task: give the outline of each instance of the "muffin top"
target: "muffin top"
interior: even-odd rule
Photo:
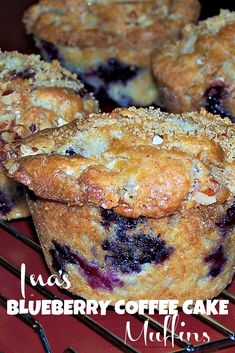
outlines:
[[[231,200],[235,191],[234,183],[235,167],[234,157],[235,151],[235,128],[229,120],[214,116],[205,112],[180,115],[168,114],[152,108],[146,109],[137,109],[132,107],[128,109],[117,109],[109,114],[91,114],[88,118],[79,120],[58,128],[41,131],[24,139],[5,146],[2,152],[4,163],[9,176],[26,185],[40,197],[81,206],[85,203],[110,209],[122,216],[135,218],[142,216],[160,218],[178,211],[203,205],[212,205]]]
[[[213,17],[201,22],[197,25],[189,24],[183,29],[182,38],[172,45],[166,45],[160,53],[156,51],[153,61],[153,69],[159,85],[162,86],[164,104],[170,111],[175,112],[191,111],[199,107],[204,106],[211,112],[227,116],[235,115],[235,78],[234,74],[235,68],[235,48],[234,44],[235,32],[235,12],[231,12],[227,10],[221,10],[220,15]],[[223,101],[223,113],[217,106],[217,110],[210,110],[208,96],[212,96],[211,89],[216,89],[217,98]]]
[[[73,75],[68,71],[62,68],[58,62],[48,63],[41,61],[39,56],[33,55],[25,55],[14,52],[0,52],[0,139],[0,144],[12,141],[19,138],[27,136],[39,130],[51,127],[56,127],[62,125],[91,112],[98,112],[98,104],[95,100],[92,95],[87,93],[82,83]]]
[[[147,1],[103,0],[41,0],[37,5],[33,5],[25,14],[24,19],[28,33],[32,33],[37,37],[44,40],[58,45],[84,48],[93,46],[98,47],[105,47],[111,45],[120,47],[125,46],[144,49],[161,45],[165,40],[176,37],[181,29],[185,24],[196,20],[199,14],[200,8],[198,0],[151,0]]]

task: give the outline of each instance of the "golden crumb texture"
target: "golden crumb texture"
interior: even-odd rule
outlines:
[[[204,111],[180,115],[163,113],[159,110],[131,108],[127,109],[117,109],[108,114],[91,114],[88,118],[79,120],[58,128],[43,131],[3,147],[4,164],[9,176],[22,183],[40,197],[76,205],[88,204],[114,210],[117,214],[127,217],[152,217],[158,219],[183,209],[195,208],[201,205],[221,204],[234,197],[234,178],[235,128],[229,120],[208,114]]]
[[[60,0],[56,1],[50,0],[42,0],[38,4],[34,5],[27,10],[24,16],[24,21],[28,33],[32,34],[37,38],[54,44],[61,47],[77,47],[85,49],[91,47],[105,48],[115,46],[117,52],[122,52],[124,48],[131,48],[137,52],[141,47],[144,53],[150,49],[161,46],[166,40],[177,37],[182,27],[188,23],[196,21],[200,12],[200,6],[198,0],[157,0],[128,2],[124,1],[102,0],[97,1],[75,0]],[[139,56],[143,55],[138,51]]]
[[[223,116],[230,115],[235,117],[235,93],[234,78],[235,64],[234,60],[235,52],[234,40],[235,36],[235,13],[228,10],[221,10],[220,15],[203,20],[197,25],[189,24],[183,29],[182,38],[172,45],[166,44],[161,52],[157,50],[153,56],[153,70],[159,90],[160,97],[164,106],[168,111],[177,113],[196,110],[207,105],[211,105],[211,100],[216,99],[217,106],[211,109],[218,109],[218,104],[223,110]]]
[[[234,209],[235,177],[235,127],[230,121],[207,113],[203,109],[200,113],[170,114],[153,109],[138,109],[132,107],[128,109],[117,109],[107,114],[91,114],[87,117],[57,128],[45,130],[5,146],[2,153],[8,175],[28,188],[28,200],[30,209],[48,267],[52,273],[67,274],[71,284],[69,291],[86,299],[109,300],[113,303],[118,300],[161,299],[177,299],[180,306],[187,299],[206,299],[215,297],[231,282],[234,273],[235,255]]]
[[[73,75],[68,71],[61,67],[57,60],[50,64],[42,61],[39,56],[33,55],[24,55],[17,52],[0,52],[0,148],[2,148],[5,144],[24,137],[36,132],[47,128],[58,127],[90,113],[99,111],[98,104],[91,94],[87,93],[82,83]],[[11,210],[0,216],[9,219],[28,216],[29,212],[22,191],[17,192],[17,184],[5,177],[1,167],[0,172],[0,187],[6,198],[12,199],[7,203],[11,204]]]

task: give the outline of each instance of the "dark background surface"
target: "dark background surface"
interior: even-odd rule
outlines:
[[[63,353],[68,346],[72,346],[78,353],[118,353],[120,351],[84,325],[74,320],[70,317],[47,317],[39,316],[37,318],[43,326],[48,337],[53,353]],[[2,0],[0,3],[0,48],[3,50],[17,50],[23,53],[33,53],[37,52],[34,47],[32,39],[26,36],[22,22],[22,15],[26,8],[38,1],[32,0]],[[43,349],[37,335],[29,328],[18,319],[14,317],[7,316],[5,309],[0,306],[0,353],[44,353]],[[42,274],[46,278],[49,276],[43,258],[37,253],[19,241],[0,229],[0,252],[5,258],[19,267],[22,262],[26,263],[26,268],[28,273]],[[99,322],[120,337],[124,339],[124,328],[127,320],[131,320],[132,326],[135,334],[138,335],[141,329],[142,325],[139,321],[127,315],[121,317],[110,311],[106,317],[93,317]],[[6,297],[14,299],[21,299],[21,294],[19,288],[19,281],[5,270],[0,268],[1,291]],[[202,19],[219,13],[219,7],[232,9],[230,1],[207,0],[202,2],[203,4],[201,18]],[[210,329],[199,321],[191,317],[182,317],[186,323],[186,330],[193,332],[200,332],[205,331],[210,332],[210,336],[212,340],[224,337]],[[145,346],[142,338],[133,345],[143,353],[162,353],[172,351],[170,347],[164,348],[162,343],[153,343]],[[11,223],[18,229],[27,234],[36,240],[35,234],[32,230],[32,225],[30,221],[18,221]],[[230,316],[215,318],[227,325],[229,325],[231,329],[235,330],[235,310],[231,309]],[[27,286],[26,291],[28,299],[43,299],[35,291]],[[222,351],[226,353],[235,353],[235,347]],[[233,283],[233,290],[230,286],[231,291],[235,292],[235,286]],[[235,11],[235,0],[233,0],[233,8]],[[60,294],[57,289],[53,289],[53,291]],[[175,350],[180,349],[176,345]],[[158,316],[156,319],[161,320]]]
[[[229,9],[234,11],[235,9],[235,1],[233,0],[199,0],[202,5],[201,15],[200,19],[205,19],[205,18],[219,14],[219,10],[220,8]]]

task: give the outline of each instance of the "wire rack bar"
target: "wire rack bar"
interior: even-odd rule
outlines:
[[[23,242],[24,243],[40,253],[43,253],[42,250],[41,246],[31,239],[19,231],[14,227],[9,224],[8,222],[1,220],[0,221],[0,225],[12,235]]]
[[[136,315],[135,317],[140,320],[143,321],[148,320],[151,327],[155,329],[160,330],[160,332],[165,332],[163,331],[166,330],[167,334],[172,335],[172,333],[176,342],[177,342],[179,346],[181,346],[186,347],[191,345],[191,343],[186,340],[182,339],[182,341],[179,336],[175,332],[173,335],[172,331],[169,328],[165,329],[164,327],[164,325],[150,316],[146,314],[143,315]]]
[[[225,290],[222,292],[222,296],[228,299],[229,299],[229,301],[234,304],[235,304],[235,295],[230,292],[226,290]]]
[[[234,332],[228,328],[223,325],[213,318],[207,315],[198,314],[197,316],[195,315],[193,316],[199,319],[199,318],[218,331],[219,331],[225,335],[231,336],[235,336],[235,332]]]
[[[73,349],[73,348],[70,347],[66,349],[63,353],[79,353]]]
[[[126,353],[140,353],[139,351],[111,332],[87,315],[78,314],[78,315],[73,314],[72,317],[73,317],[87,326],[107,340],[123,352]],[[38,284],[36,286],[32,286],[30,281],[30,277],[27,273],[25,276],[26,283],[31,287],[48,299],[55,299],[63,301],[63,299],[46,288]],[[0,264],[7,270],[18,278],[20,278],[21,273],[19,268],[12,264],[2,257],[0,255]]]
[[[47,337],[42,325],[36,320],[35,320],[33,316],[29,314],[17,314],[16,316],[31,328],[35,331],[36,331],[40,339],[45,352],[48,353],[52,353]],[[4,307],[5,309],[7,306],[7,298],[0,294],[0,305]]]
[[[173,333],[168,327],[166,333],[174,336],[174,338],[178,345],[184,346],[182,347],[184,348],[171,353],[186,352],[184,353],[193,352],[200,352],[207,353],[225,349],[231,346],[235,346],[235,333],[227,327],[223,325],[216,320],[206,315],[192,315],[196,318],[228,337],[197,346],[195,346],[186,340],[181,340],[177,334]],[[81,322],[125,353],[142,353],[136,349],[98,323],[87,315],[77,314],[79,315],[70,315]],[[26,236],[8,223],[8,222],[0,220],[0,225],[13,236],[41,254],[43,254],[41,247],[33,240]],[[39,285],[32,286],[30,280],[30,276],[26,273],[26,283],[29,285],[46,298],[51,299],[63,300],[63,299],[46,288]],[[146,314],[144,315],[133,315],[136,319],[143,321],[148,320],[151,327],[159,330],[163,333],[164,327],[161,323],[150,316]],[[0,265],[20,279],[20,269],[2,257],[0,257]],[[235,304],[235,295],[224,289],[222,296],[228,299],[231,303]],[[70,346],[64,353],[76,353]]]
[[[199,352],[207,353],[214,352],[218,352],[219,350],[223,350],[232,346],[234,346],[235,342],[234,341],[234,336],[223,339],[222,339],[204,344],[199,346],[193,346],[187,347],[187,348],[182,350],[178,350],[171,353],[180,353]]]

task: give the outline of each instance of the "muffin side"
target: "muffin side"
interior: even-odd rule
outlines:
[[[215,297],[233,278],[235,261],[234,253],[234,225],[235,219],[234,196],[235,164],[234,160],[235,126],[228,120],[204,112],[179,115],[163,113],[159,110],[149,109],[132,109],[117,109],[109,114],[95,114],[58,128],[40,132],[4,147],[4,165],[9,175],[29,188],[29,203],[48,266],[53,273],[68,273],[72,285],[71,291],[86,298],[105,299],[115,301],[119,299],[133,300],[144,299],[178,299],[180,304],[187,298],[202,299]]]
[[[234,226],[234,207],[228,204],[209,209],[204,206],[197,209],[185,211],[159,220],[142,217],[136,219],[119,216],[112,211],[86,205],[79,207],[41,199],[31,193],[28,199],[32,215],[49,269],[53,273],[67,274],[71,285],[69,289],[72,293],[87,299],[109,300],[113,303],[121,299],[127,300],[154,299],[170,299],[179,301],[179,307],[186,300],[206,299],[216,297],[231,281],[234,273],[235,253],[234,243],[235,233],[232,229],[232,216]],[[233,215],[228,216],[232,209]]]

